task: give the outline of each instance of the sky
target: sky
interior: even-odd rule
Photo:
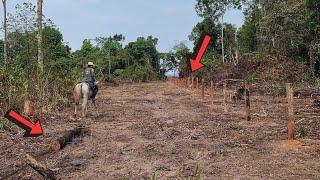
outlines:
[[[91,39],[102,36],[109,36],[122,33],[126,38],[125,43],[133,41],[138,37],[151,35],[158,38],[159,42],[157,47],[160,52],[166,52],[171,50],[174,45],[184,41],[190,48],[193,45],[188,40],[188,36],[197,22],[201,21],[201,18],[196,15],[195,8],[196,0],[44,0],[44,8],[43,12],[47,18],[52,19],[62,33],[65,40],[74,51],[80,48],[84,39]],[[241,26],[243,22],[243,15],[241,11],[237,10],[229,10],[226,15],[226,22],[233,24],[237,27]],[[8,0],[8,13],[12,12],[16,3],[29,2],[36,4],[36,0]],[[3,19],[2,12],[0,18]]]

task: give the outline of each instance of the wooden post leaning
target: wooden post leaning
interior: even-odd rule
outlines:
[[[294,126],[294,118],[293,101],[293,90],[292,85],[291,83],[287,83],[286,86],[286,93],[288,105],[288,115],[289,119],[287,127],[288,139],[289,140],[294,140],[295,129]]]
[[[246,118],[249,122],[251,119],[251,115],[249,114],[251,114],[250,99],[250,84],[249,84],[245,82],[245,96],[246,112]]]

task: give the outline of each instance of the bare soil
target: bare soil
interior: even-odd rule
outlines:
[[[149,179],[155,174],[158,179],[173,179],[194,178],[197,166],[201,172],[201,179],[320,179],[320,153],[319,110],[311,106],[311,100],[305,99],[295,99],[299,137],[294,141],[286,141],[287,112],[285,99],[256,95],[252,95],[252,121],[246,121],[244,114],[244,102],[229,103],[229,113],[224,113],[222,105],[222,92],[218,91],[214,107],[210,106],[208,91],[203,101],[197,92],[178,87],[168,82],[151,82],[153,83],[126,84],[116,87],[108,87],[100,90],[96,109],[90,104],[88,118],[76,119],[72,118],[72,108],[49,116],[42,122],[45,132],[44,136],[37,138],[23,138],[23,131],[0,131],[0,179],[42,179],[38,173],[24,164],[24,154],[28,153],[55,171],[56,177],[60,179]],[[49,147],[50,142],[78,124],[84,124],[91,129],[91,133],[76,139],[58,152],[50,152]]]

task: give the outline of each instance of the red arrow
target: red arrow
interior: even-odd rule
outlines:
[[[24,137],[34,137],[41,136],[43,133],[42,127],[41,126],[40,121],[38,121],[34,124],[28,119],[24,117],[15,111],[13,110],[9,110],[5,115],[5,117],[23,129],[27,130],[26,131],[24,135]]]
[[[191,68],[192,72],[194,72],[200,69],[205,66],[201,63],[201,60],[211,39],[212,38],[208,35],[204,35],[204,37],[203,35],[200,41],[198,41],[202,44],[198,44],[197,49],[199,49],[198,54],[197,52],[195,60],[191,58],[190,61]],[[195,55],[194,56],[195,58]]]

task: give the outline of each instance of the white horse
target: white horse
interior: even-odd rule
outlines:
[[[77,107],[80,103],[81,99],[83,99],[82,106],[82,116],[85,117],[87,112],[88,106],[88,101],[90,94],[90,88],[88,84],[84,82],[83,82],[76,85],[74,91],[75,109],[75,117],[77,114]]]

